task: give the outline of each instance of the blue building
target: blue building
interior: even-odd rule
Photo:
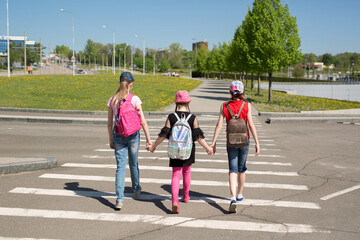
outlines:
[[[10,42],[10,43],[14,43],[19,47],[24,47],[24,43],[26,40],[26,45],[29,46],[34,47],[35,43],[35,41],[29,41],[28,42],[27,37],[21,36],[22,37],[16,36],[9,36]],[[0,36],[0,55],[5,55],[7,52],[7,36]]]

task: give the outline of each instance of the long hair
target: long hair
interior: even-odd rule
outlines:
[[[130,84],[134,81],[123,81],[119,83],[121,84],[120,85],[118,89],[114,95],[112,100],[112,104],[115,105],[115,103],[118,108],[120,105],[121,100],[125,99],[127,96],[129,92],[129,88]]]
[[[176,103],[175,111],[177,111],[178,107],[185,106],[190,114],[190,110],[189,103]]]

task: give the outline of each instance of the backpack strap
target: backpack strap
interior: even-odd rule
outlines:
[[[186,119],[185,118],[186,122],[188,122],[188,121],[192,115],[191,112]]]
[[[239,111],[235,116],[237,118],[239,118],[242,110],[245,104],[245,102],[244,100]]]
[[[228,103],[225,103],[225,105],[229,112],[232,118],[234,117],[234,115],[229,106],[228,107]]]
[[[180,119],[176,112],[174,112],[174,114],[178,121],[180,120]]]

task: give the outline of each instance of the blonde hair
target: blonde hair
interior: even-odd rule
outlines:
[[[118,89],[114,95],[112,100],[112,104],[115,105],[115,103],[118,108],[120,105],[121,100],[125,99],[127,96],[129,92],[129,90],[130,84],[134,81],[123,81],[119,83],[121,84],[120,85]]]

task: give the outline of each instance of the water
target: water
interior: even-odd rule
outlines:
[[[273,90],[285,91],[289,94],[305,96],[325,98],[342,100],[355,101],[360,102],[360,84],[355,84],[333,83],[273,83]],[[261,89],[268,89],[268,82],[260,83]],[[257,87],[257,84],[254,85]]]

